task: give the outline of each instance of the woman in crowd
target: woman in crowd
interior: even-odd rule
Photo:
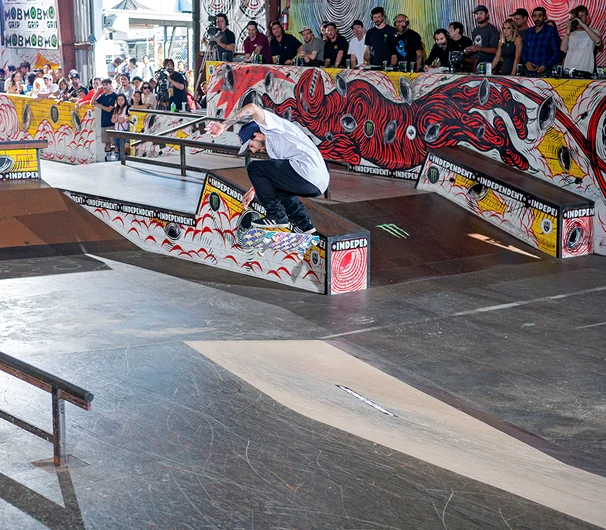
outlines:
[[[114,125],[114,129],[117,131],[128,131],[130,118],[129,111],[129,106],[125,95],[120,93],[117,97],[115,106],[111,120]],[[120,153],[120,144],[124,139],[116,137],[115,140],[116,148],[119,155]],[[127,145],[129,140],[124,140]]]
[[[60,78],[57,83],[58,84],[59,90],[57,94],[57,99],[59,100],[63,100],[67,97],[67,93],[69,89],[69,85],[66,79],[64,78]]]
[[[142,97],[143,97],[142,92],[137,90],[133,94],[133,96],[131,108],[134,109],[146,109],[147,107],[143,104]]]
[[[25,95],[32,95],[31,92],[33,91],[35,80],[36,82],[37,77],[35,73],[28,73],[26,77],[26,82],[25,87],[23,93]]]
[[[21,83],[22,79],[21,73],[18,71],[14,71],[11,75],[10,81],[7,88],[7,94],[23,94],[23,87]]]
[[[509,18],[505,20],[502,26],[501,36],[495,57],[492,63],[493,72],[497,73],[497,69],[500,65],[498,72],[502,75],[516,75],[516,68],[521,59],[522,51],[522,39],[519,34],[517,27],[513,19]]]
[[[142,105],[147,109],[156,109],[157,104],[156,97],[153,92],[151,81],[149,82],[144,82],[142,86]]]

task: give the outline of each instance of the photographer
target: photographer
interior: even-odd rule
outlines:
[[[593,73],[595,68],[595,47],[602,47],[602,40],[600,34],[594,29],[589,27],[590,21],[587,8],[581,5],[571,11],[566,26],[566,32],[561,44],[561,51],[567,53],[564,63],[564,68],[571,70],[573,69]]]
[[[175,71],[174,61],[171,59],[164,59],[163,66],[166,70],[168,74],[168,82],[173,89],[169,88],[169,104],[171,107],[174,102],[177,111],[181,111],[183,103],[187,102],[186,95],[186,91],[187,83],[183,75],[177,71]]]
[[[216,27],[218,30],[213,39],[209,31],[210,40],[205,39],[204,43],[213,48],[213,56],[215,61],[223,61],[223,54],[227,55],[225,59],[228,63],[233,61],[233,54],[235,51],[235,35],[231,30],[227,29],[229,22],[226,14],[220,13],[216,15]]]

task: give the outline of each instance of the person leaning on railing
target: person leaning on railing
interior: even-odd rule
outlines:
[[[589,27],[590,21],[587,7],[581,5],[572,10],[566,23],[566,32],[561,44],[561,51],[567,54],[564,63],[564,68],[571,70],[573,69],[593,73],[595,69],[595,48],[602,48],[602,37],[596,29]]]

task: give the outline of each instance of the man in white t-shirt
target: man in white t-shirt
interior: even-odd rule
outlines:
[[[247,105],[224,123],[210,122],[205,130],[213,137],[219,136],[241,118],[250,116],[254,121],[243,126],[238,133],[242,145],[239,154],[243,154],[248,148],[253,152],[267,152],[270,160],[256,160],[249,163],[247,171],[253,186],[243,197],[242,204],[246,209],[256,195],[266,210],[266,217],[253,221],[252,226],[266,229],[281,228],[290,228],[293,232],[310,234],[315,232],[315,228],[298,196],[316,197],[321,195],[328,187],[330,176],[320,152],[311,139],[296,125],[251,103]]]
[[[349,44],[348,54],[350,58],[352,68],[363,65],[364,61],[365,45],[365,38],[366,34],[364,30],[363,22],[355,19],[351,27],[354,35]]]
[[[602,47],[602,40],[600,34],[594,29],[589,27],[590,21],[587,8],[581,5],[571,11],[566,26],[566,32],[561,44],[561,51],[567,53],[563,68],[571,70],[573,69],[593,73],[595,68],[595,47]]]

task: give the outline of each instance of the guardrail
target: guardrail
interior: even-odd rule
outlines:
[[[65,400],[85,410],[91,410],[91,403],[94,397],[92,393],[20,360],[0,352],[0,370],[52,394],[52,410],[53,432],[51,433],[14,416],[0,409],[0,418],[5,420],[53,444],[54,448],[54,465],[59,466],[65,466],[67,461],[65,433]]]

